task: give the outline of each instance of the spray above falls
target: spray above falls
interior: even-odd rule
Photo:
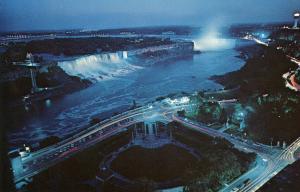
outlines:
[[[194,42],[194,49],[198,51],[218,51],[227,49],[231,49],[235,47],[235,45],[236,41],[233,39],[223,38],[221,33],[219,32],[221,31],[217,24],[215,23],[213,23],[206,28],[205,27],[203,31],[199,36],[199,37],[193,40]]]

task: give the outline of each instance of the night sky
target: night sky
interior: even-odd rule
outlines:
[[[91,29],[144,26],[167,25],[190,25],[199,26],[215,20],[225,25],[232,23],[275,22],[288,21],[292,21],[292,14],[295,10],[300,9],[300,0],[208,0],[113,0],[17,0],[0,0],[0,31],[17,30],[56,29],[80,28]]]

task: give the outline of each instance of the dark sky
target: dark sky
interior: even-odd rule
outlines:
[[[221,23],[226,24],[230,23],[269,22],[276,22],[292,20],[292,14],[295,10],[300,9],[300,0],[0,0],[0,31],[15,30],[52,29],[83,28],[90,29],[142,26],[165,25],[189,25],[200,26],[208,22],[216,20]]]

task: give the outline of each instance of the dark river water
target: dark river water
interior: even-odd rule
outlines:
[[[98,116],[103,118],[113,111],[126,109],[131,105],[134,99],[139,104],[153,100],[157,97],[182,91],[190,93],[204,89],[218,89],[223,87],[207,79],[213,75],[223,74],[232,71],[237,70],[243,66],[244,61],[237,57],[239,54],[235,49],[226,49],[224,50],[214,51],[193,55],[192,57],[167,63],[154,65],[150,67],[139,68],[131,71],[131,72],[102,81],[97,82],[88,88],[54,99],[45,101],[37,106],[35,110],[27,113],[25,118],[16,119],[19,125],[9,133],[10,146],[14,147],[23,143],[34,143],[50,135],[56,135],[61,137],[78,131],[88,124],[92,117]]]

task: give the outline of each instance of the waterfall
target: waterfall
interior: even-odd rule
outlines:
[[[84,79],[88,79],[94,82],[109,79],[120,76],[125,75],[138,69],[142,67],[140,67],[130,64],[127,58],[127,52],[118,52],[116,53],[109,53],[93,55],[85,56],[75,59],[76,60],[58,62],[58,66],[62,68],[67,74],[74,76],[78,76]]]
[[[227,49],[231,49],[234,48],[236,43],[234,39],[225,39],[210,37],[205,37],[195,40],[194,41],[194,50],[201,51],[218,51]]]

